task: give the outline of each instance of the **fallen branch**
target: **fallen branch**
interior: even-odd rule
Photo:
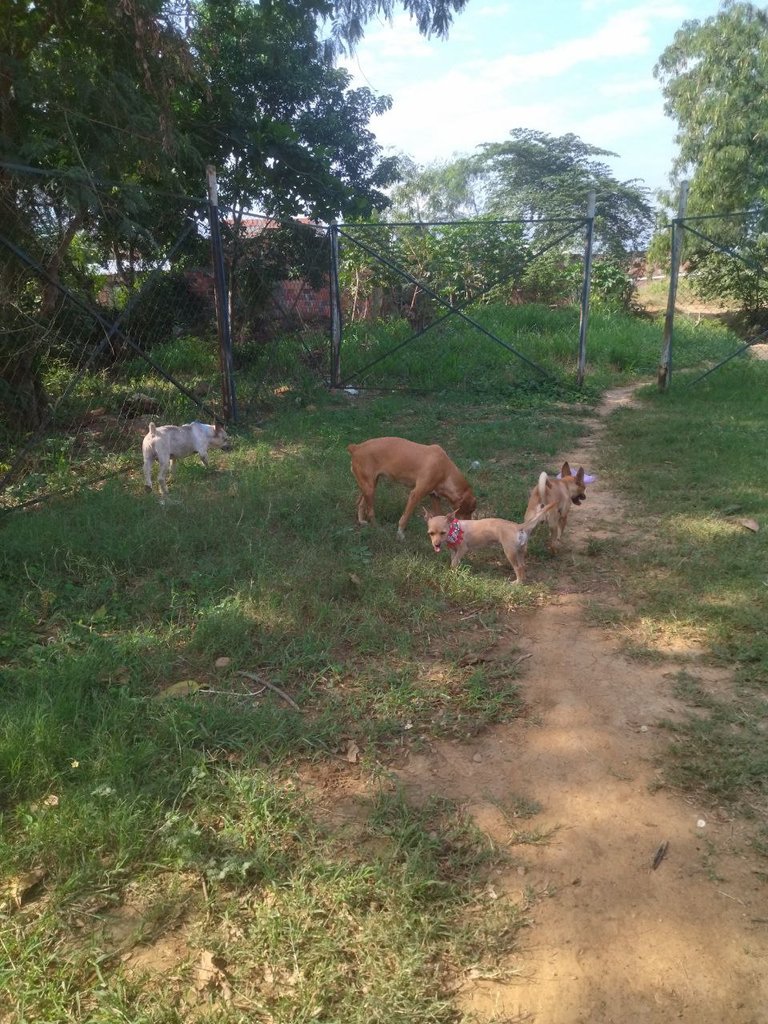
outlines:
[[[277,694],[298,712],[301,712],[301,709],[295,701],[284,691],[266,679],[253,673],[245,671],[239,671],[237,674],[250,679],[267,687]]]
[[[262,689],[257,691],[248,692],[224,691],[211,689],[207,688],[201,689],[196,693],[203,694],[220,695],[245,699],[248,699],[259,696],[263,693],[266,687],[262,685]]]
[[[514,668],[523,661],[533,657],[533,653],[529,653],[521,655],[517,658],[510,664],[509,668]]]

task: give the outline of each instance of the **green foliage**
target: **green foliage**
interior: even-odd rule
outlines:
[[[676,178],[688,177],[691,181],[688,215],[755,212],[754,216],[709,220],[694,226],[716,244],[686,233],[684,254],[695,273],[695,287],[703,297],[737,301],[749,315],[766,302],[762,280],[768,249],[765,239],[766,223],[764,209],[768,196],[768,145],[764,128],[768,112],[768,101],[764,84],[768,71],[768,15],[763,7],[730,0],[713,17],[685,22],[659,60],[654,72],[662,84],[666,110],[678,123],[679,154],[674,167]],[[731,252],[732,256],[717,251],[716,245]]]
[[[759,236],[751,245],[740,247],[736,256],[703,247],[692,253],[689,258],[690,270],[689,280],[693,291],[702,298],[736,302],[752,321],[758,317],[768,302],[768,283],[765,279],[763,268],[768,264],[768,236]]]
[[[471,158],[463,157],[447,162],[435,162],[422,167],[407,157],[400,157],[400,181],[392,191],[390,213],[392,220],[428,222],[438,220],[456,220],[481,216],[483,211],[483,201],[476,186],[476,178]]]
[[[595,308],[628,312],[631,308],[635,293],[635,287],[625,268],[619,261],[607,259],[599,259],[594,262],[592,269],[591,290],[590,304]]]
[[[140,300],[133,304],[121,323],[121,327],[129,337],[145,351],[185,334],[210,335],[215,329],[215,311],[212,278],[207,279],[208,288],[204,292],[184,270],[170,270],[154,276],[143,289]]]
[[[543,132],[525,129],[513,129],[510,141],[485,144],[473,162],[475,173],[483,183],[487,210],[498,216],[533,218],[537,221],[560,217],[583,218],[586,214],[589,191],[596,191],[596,245],[600,251],[619,257],[642,246],[647,235],[651,211],[647,190],[633,181],[619,182],[599,158],[613,154],[583,141],[573,134],[556,137]],[[539,242],[550,242],[567,229],[567,225],[553,223],[533,225],[533,237]]]
[[[496,294],[511,287],[522,273],[527,257],[520,225],[500,222],[487,218],[473,222],[397,227],[381,222],[372,230],[346,226],[341,249],[340,281],[348,299],[348,314],[352,320],[361,317],[403,315],[418,329],[445,313],[445,306],[419,287],[415,281],[451,305],[465,305],[492,292]],[[382,259],[374,257],[368,249],[374,250]],[[366,248],[357,245],[356,240],[362,241]]]
[[[728,0],[718,13],[704,20],[686,21],[659,59],[654,72],[662,84],[666,111],[677,121],[679,153],[675,168],[679,178],[693,172],[689,208],[692,213],[727,212],[747,209],[768,199],[768,142],[764,128],[768,115],[768,97],[764,85],[768,71],[768,16],[764,8],[748,3]]]

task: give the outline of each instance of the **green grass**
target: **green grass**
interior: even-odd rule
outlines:
[[[575,307],[555,308],[533,305],[510,308],[499,303],[472,307],[471,316],[482,328],[516,351],[516,355],[473,326],[453,317],[410,342],[409,324],[399,320],[374,324],[353,324],[346,326],[341,358],[342,377],[362,386],[406,386],[431,390],[437,386],[466,392],[495,391],[511,387],[536,388],[554,382],[572,389],[577,367],[579,312]],[[592,390],[654,374],[660,357],[661,321],[596,310],[590,314],[587,347],[586,387]],[[735,347],[733,339],[721,325],[711,320],[698,323],[681,317],[676,325],[675,360],[679,368],[724,356]],[[544,371],[546,376],[529,364],[533,363]]]
[[[475,657],[508,632],[514,614],[549,599],[547,560],[532,558],[530,585],[516,588],[499,552],[479,552],[455,574],[430,551],[422,523],[414,516],[403,545],[393,539],[404,491],[382,484],[377,497],[378,526],[357,528],[346,444],[385,432],[443,444],[472,481],[482,515],[520,516],[532,481],[577,445],[597,394],[492,377],[493,366],[464,360],[414,363],[407,384],[432,394],[328,395],[304,377],[258,404],[258,427],[246,417],[231,454],[213,452],[209,472],[190,460],[181,464],[166,506],[144,493],[134,444],[132,473],[0,521],[0,925],[0,1013],[19,1020],[174,1022],[196,1018],[223,1021],[456,1021],[458,1014],[447,993],[467,964],[494,964],[523,928],[528,901],[485,898],[489,870],[502,859],[456,807],[442,800],[414,807],[392,783],[386,765],[434,736],[465,738],[523,711],[515,652],[489,663]],[[588,552],[590,563],[620,560],[634,601],[638,650],[645,631],[694,631],[720,660],[740,664],[739,702],[712,716],[712,729],[739,738],[753,768],[758,762],[757,726],[737,716],[758,713],[765,676],[764,538],[722,523],[731,505],[758,519],[764,514],[759,434],[765,419],[762,370],[739,365],[686,392],[647,398],[652,413],[621,412],[612,422],[611,475],[642,509],[646,534],[635,552],[597,541]],[[594,317],[595,380],[618,383],[657,359],[658,327]],[[369,780],[343,827],[330,819],[306,777],[329,769]],[[539,355],[566,373],[574,317],[543,310]],[[725,335],[682,328],[676,358],[693,364],[734,344]],[[678,784],[701,785],[695,752],[682,728],[672,763]],[[747,805],[761,793],[757,772],[746,770],[711,794]],[[520,844],[546,842],[546,834],[510,823],[511,839]],[[211,985],[196,986],[201,955],[218,957]],[[163,976],[142,957],[167,949],[173,967]],[[174,349],[178,372],[200,372],[200,352],[189,363]],[[300,713],[258,681],[266,679],[293,697]],[[186,681],[187,695],[157,699],[169,686]],[[536,809],[521,799],[510,814],[522,820]],[[714,456],[727,467],[715,477],[705,468]],[[530,310],[517,325],[533,337]],[[256,381],[244,407],[264,391]]]
[[[316,392],[307,404],[284,394],[258,429],[241,428],[233,453],[212,453],[210,472],[189,460],[181,464],[166,506],[145,493],[138,473],[4,519],[0,564],[0,688],[0,796],[2,873],[9,882],[30,870],[44,873],[39,893],[5,920],[3,938],[14,979],[3,997],[20,1019],[185,1020],[184,998],[202,950],[223,953],[235,1000],[219,1009],[223,1020],[251,1019],[255,1005],[279,1020],[435,1020],[456,1019],[445,993],[451,973],[481,958],[490,923],[511,943],[525,914],[513,901],[485,908],[482,881],[497,855],[447,803],[415,810],[392,792],[361,813],[365,824],[356,842],[323,826],[295,779],[299,764],[346,762],[353,742],[366,773],[432,735],[465,738],[521,712],[515,656],[479,666],[471,656],[501,635],[508,616],[545,598],[546,586],[515,587],[500,554],[483,552],[457,574],[430,551],[422,522],[415,516],[403,545],[394,539],[405,493],[382,484],[377,507],[380,524],[360,531],[346,443],[387,430],[425,441],[439,438],[471,477],[483,512],[520,515],[532,476],[577,440],[588,404],[564,408],[538,391],[486,399],[392,396],[358,400]],[[111,919],[137,902],[137,937],[160,946],[181,929],[188,955],[177,967],[172,999],[157,978],[142,986],[110,936]],[[300,713],[247,677],[240,670],[271,681],[299,703]],[[156,700],[169,685],[188,680],[209,690]],[[307,976],[293,978],[297,956]]]
[[[768,753],[762,727],[768,708],[768,518],[768,498],[762,479],[768,411],[768,365],[743,360],[729,364],[699,383],[688,386],[691,375],[677,374],[671,392],[661,395],[648,389],[641,410],[621,410],[612,417],[608,461],[611,477],[630,500],[631,517],[638,531],[616,564],[634,611],[622,623],[639,650],[695,643],[710,661],[735,668],[737,689],[733,699],[719,696],[698,704],[700,711],[683,724],[669,725],[674,735],[668,778],[720,801],[763,812],[768,791]],[[737,524],[739,519],[755,519],[762,528],[757,534]]]

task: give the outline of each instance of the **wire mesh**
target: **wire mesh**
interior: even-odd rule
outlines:
[[[330,326],[329,274],[329,245],[327,228],[305,219],[282,221],[249,211],[222,210],[222,235],[227,272],[234,359],[241,399],[251,403],[267,392],[299,384],[306,377],[327,379],[329,371],[328,341]]]
[[[530,345],[529,328],[522,333],[509,322],[508,309],[536,303],[573,302],[578,300],[582,271],[580,236],[585,219],[574,218],[534,224],[524,220],[486,220],[428,223],[346,224],[339,229],[341,302],[344,326],[340,376],[344,385],[430,389],[438,376],[441,386],[469,390],[492,387],[503,389],[551,375]],[[574,354],[579,320],[574,312]]]
[[[0,509],[20,507],[50,495],[89,485],[139,464],[141,441],[150,421],[178,422],[215,417],[219,376],[210,252],[199,202],[133,193],[117,196],[114,186],[5,171],[0,178]]]

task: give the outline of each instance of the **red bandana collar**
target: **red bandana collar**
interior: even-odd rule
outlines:
[[[461,544],[464,535],[464,531],[460,521],[454,517],[449,524],[445,542],[449,548],[456,548]]]

